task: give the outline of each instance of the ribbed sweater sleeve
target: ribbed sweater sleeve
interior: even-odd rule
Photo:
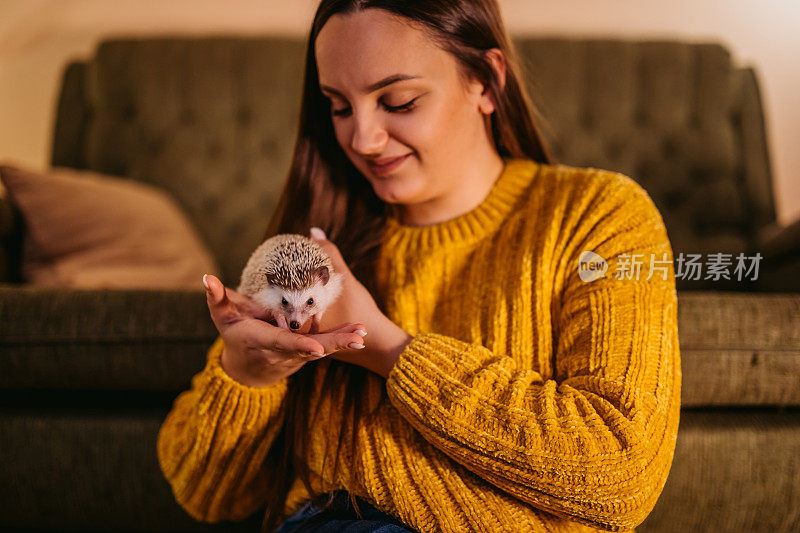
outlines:
[[[618,175],[602,183],[606,188],[569,204],[553,233],[529,233],[523,237],[553,250],[551,311],[554,351],[543,356],[555,362],[552,380],[520,363],[542,354],[498,354],[483,346],[436,333],[418,333],[403,351],[387,379],[387,393],[394,407],[427,441],[483,479],[536,508],[611,531],[637,527],[651,511],[667,479],[676,441],[680,402],[680,372],[672,253],[662,219],[648,195],[631,179]],[[627,253],[668,259],[666,279],[660,271],[648,278],[649,263],[643,266],[638,279],[616,279],[616,269]],[[578,262],[583,250],[591,250],[609,261],[605,277],[588,283],[579,279]],[[533,285],[531,279],[519,279],[519,287]],[[532,298],[542,297],[533,289]]]
[[[252,388],[239,383],[226,374],[219,363],[224,346],[222,339],[218,338],[207,352],[207,363],[204,369],[192,378],[190,390],[183,392],[175,399],[172,409],[161,426],[157,441],[157,454],[162,471],[171,486],[176,500],[191,516],[200,521],[213,522],[245,519],[265,503],[266,483],[262,464],[282,422],[282,402],[287,389],[287,379],[265,388]]]

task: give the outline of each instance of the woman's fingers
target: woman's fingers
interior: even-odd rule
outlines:
[[[362,324],[345,324],[333,330],[307,336],[316,340],[325,347],[324,355],[327,355],[341,350],[352,349],[350,345],[354,343],[362,345],[364,344],[363,336],[356,331],[365,331],[365,326]]]
[[[363,323],[344,323],[337,326],[324,331],[323,333],[332,333],[341,331],[354,332],[360,330],[364,332],[365,336],[367,332],[366,327]]]
[[[250,317],[265,321],[269,321],[274,319],[271,311],[263,307],[247,296],[227,287],[215,276],[209,274],[204,277],[209,289],[206,290],[208,306],[215,324],[222,331],[219,327]]]
[[[313,334],[298,334],[287,328],[277,327],[262,323],[266,329],[261,328],[264,336],[258,338],[265,349],[296,355],[302,359],[315,359],[340,350],[351,349],[350,343],[363,344],[363,336],[356,332],[360,330],[364,332],[365,326],[361,324],[355,324],[343,325],[339,330]],[[320,354],[315,356],[313,352]]]
[[[212,320],[216,326],[220,333],[238,318],[238,313],[229,298],[227,290],[218,278],[212,275],[205,275],[205,281],[208,287],[206,291],[207,303]]]
[[[216,306],[225,295],[224,287],[220,281],[213,275],[208,274],[204,276],[204,283],[207,287],[206,291],[207,299],[209,306]]]
[[[242,330],[240,334],[248,339],[247,343],[253,349],[266,353],[273,352],[282,357],[293,354],[301,353],[310,354],[310,352],[321,352],[324,348],[317,340],[292,332],[287,328],[277,327],[265,322],[255,319],[245,319],[241,323]]]

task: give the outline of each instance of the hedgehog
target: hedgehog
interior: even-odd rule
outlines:
[[[332,262],[320,245],[310,238],[299,234],[279,234],[266,240],[254,250],[242,272],[240,283],[236,291],[247,296],[267,310],[271,312],[277,325],[281,325],[280,316],[284,317],[286,325],[292,330],[300,330],[308,320],[316,315],[319,321],[329,305],[335,301],[341,292],[343,275],[334,272]]]

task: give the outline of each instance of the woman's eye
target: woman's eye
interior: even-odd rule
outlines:
[[[310,306],[314,304],[314,302],[313,298],[310,298],[307,302],[308,305]]]
[[[399,106],[391,106],[385,103],[384,105],[387,110],[391,112],[404,112],[409,111],[414,108],[414,104],[417,98],[415,98],[410,101],[406,103]]]
[[[418,98],[415,98],[410,101],[404,104],[397,106],[392,106],[385,103],[382,104],[387,111],[394,113],[406,112],[411,111],[414,107],[415,102]],[[348,107],[337,110],[333,108],[331,112],[333,116],[348,116],[351,112],[351,108]]]

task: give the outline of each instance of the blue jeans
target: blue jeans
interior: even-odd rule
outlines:
[[[359,519],[351,505],[346,491],[335,491],[333,505],[324,512],[310,501],[281,524],[275,533],[300,533],[304,531],[324,533],[416,533],[412,529],[405,527],[401,522],[377,509],[360,498],[356,499],[363,518]]]

